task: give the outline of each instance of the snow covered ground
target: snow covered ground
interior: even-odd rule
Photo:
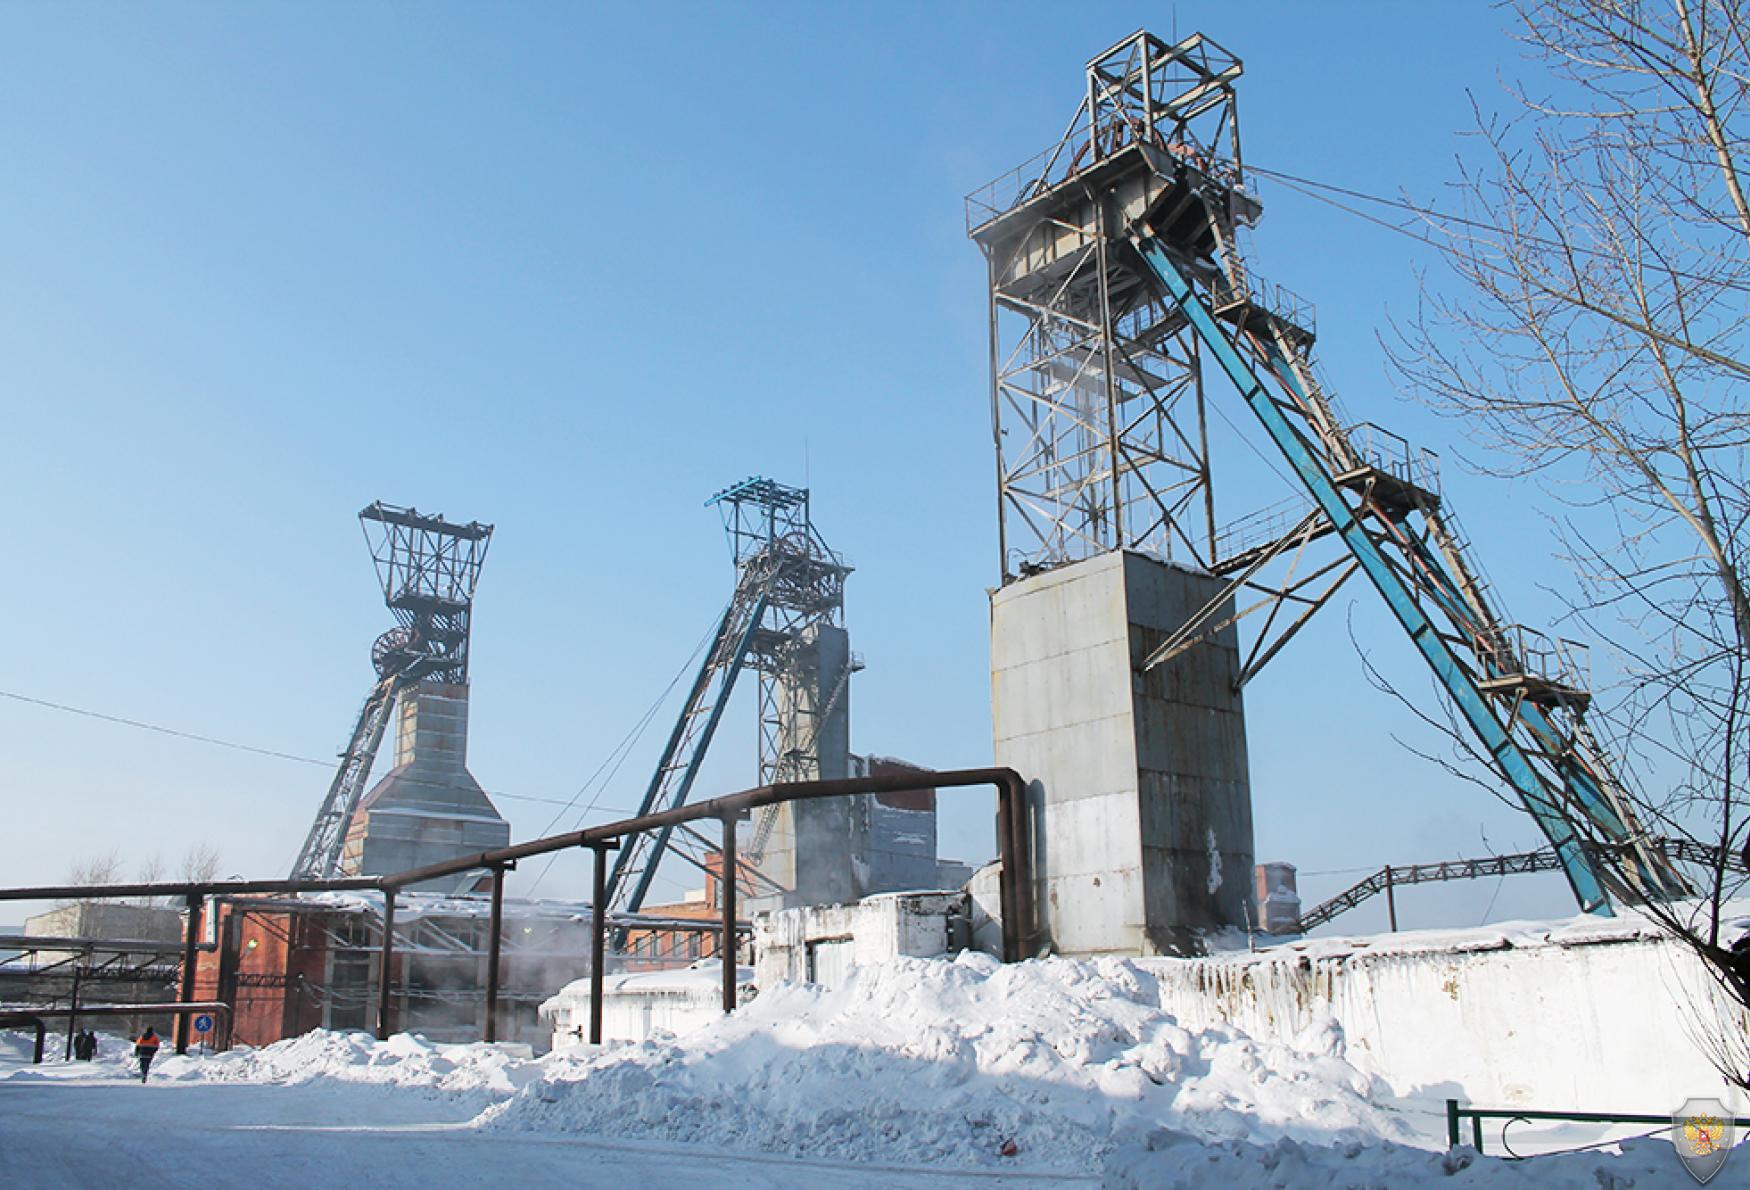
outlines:
[[[679,1038],[532,1057],[515,1046],[437,1045],[403,1035],[381,1044],[361,1034],[316,1033],[252,1052],[161,1059],[146,1087],[130,1081],[119,1043],[98,1063],[28,1066],[19,1034],[0,1034],[0,1055],[0,1186],[87,1186],[122,1175],[147,1186],[213,1185],[215,1170],[242,1171],[253,1187],[319,1185],[336,1168],[360,1184],[437,1186],[499,1180],[535,1186],[705,1180],[714,1185],[806,1186],[1105,1185],[1116,1187],[1282,1186],[1633,1187],[1693,1185],[1663,1138],[1520,1164],[1446,1148],[1440,1104],[1402,1099],[1347,1060],[1342,1032],[1331,1022],[1284,1042],[1256,1040],[1225,1026],[1186,1030],[1167,1014],[1146,964],[1049,959],[1006,968],[979,954],[952,960],[903,959],[859,970],[843,989],[772,988],[738,1013]]]

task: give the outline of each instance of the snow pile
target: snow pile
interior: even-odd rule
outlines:
[[[90,1061],[65,1061],[66,1036],[52,1028],[47,1034],[42,1065],[33,1065],[34,1033],[27,1028],[20,1027],[9,1031],[0,1029],[0,1081],[35,1081],[74,1078],[139,1078],[131,1040],[123,1035],[99,1032],[97,1057]]]
[[[739,1012],[685,1036],[601,1051],[569,1050],[545,1059],[542,1077],[480,1117],[481,1127],[497,1130],[578,1132],[663,1139],[864,1161],[887,1160],[956,1165],[997,1164],[1012,1156],[1028,1165],[1089,1169],[1118,1142],[1137,1141],[1163,1125],[1199,1138],[1270,1143],[1285,1137],[1315,1145],[1411,1140],[1414,1131],[1390,1104],[1384,1084],[1347,1063],[1335,1025],[1308,1029],[1291,1045],[1259,1042],[1224,1026],[1188,1032],[1162,1010],[1154,976],[1127,961],[1050,959],[1009,966],[970,952],[953,961],[904,959],[859,968],[840,990],[788,985],[770,990]]]
[[[22,1065],[30,1062],[34,1051],[34,1034],[23,1028],[15,1030],[0,1030],[0,1064],[9,1065]],[[49,1047],[45,1045],[45,1052],[53,1052]],[[6,1074],[0,1072],[0,1078],[4,1078]]]
[[[495,1099],[511,1095],[536,1077],[539,1067],[526,1046],[432,1043],[418,1035],[398,1034],[383,1042],[366,1033],[319,1030],[257,1049],[243,1048],[217,1055],[161,1056],[152,1068],[152,1079],[195,1081],[297,1084],[323,1079],[349,1083],[365,1083]]]
[[[998,1168],[1024,1178],[1059,1169],[1100,1176],[1108,1190],[1450,1186],[1463,1190],[1600,1190],[1690,1185],[1667,1139],[1627,1140],[1618,1153],[1591,1151],[1513,1162],[1444,1146],[1445,1119],[1436,1102],[1393,1099],[1385,1083],[1352,1065],[1340,1027],[1318,1016],[1289,1043],[1261,1041],[1227,1025],[1189,1030],[1162,1007],[1172,991],[1150,961],[1046,959],[1005,967],[980,954],[953,959],[901,959],[858,968],[840,989],[784,985],[684,1037],[606,1048],[582,1047],[533,1059],[521,1045],[438,1044],[405,1033],[380,1043],[367,1034],[319,1031],[256,1050],[158,1059],[152,1082],[278,1087],[275,1112],[294,1117],[312,1100],[345,1102],[358,1129],[403,1126],[439,1111],[443,1127],[505,1149],[531,1133],[691,1144],[708,1153],[757,1150],[893,1170]],[[17,1035],[0,1035],[0,1080],[118,1082],[134,1077],[125,1042],[106,1037],[98,1062],[31,1065]]]

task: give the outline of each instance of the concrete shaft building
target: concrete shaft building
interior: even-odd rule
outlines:
[[[1252,831],[1238,645],[1227,576],[1247,566],[1218,529],[1200,341],[1184,314],[1162,298],[1131,237],[1150,218],[1192,257],[1204,261],[1257,211],[1238,187],[1210,214],[1184,178],[1239,156],[1232,88],[1240,63],[1199,35],[1172,46],[1139,32],[1088,61],[1078,112],[1056,146],[967,197],[968,231],[986,257],[1001,587],[992,597],[995,758],[1029,778],[1039,913],[1040,940],[1065,953],[1176,953],[1195,948],[1198,930],[1245,924],[1250,914]]]
[[[781,803],[773,808],[769,835],[757,864],[762,875],[786,892],[764,888],[751,907],[762,910],[851,901],[868,892],[868,865],[857,861],[868,853],[868,822],[849,798]],[[852,663],[848,632],[842,627],[818,621],[807,626],[777,676],[774,692],[778,710],[779,772],[790,779],[840,779],[850,775],[848,674]]]
[[[1115,551],[1014,582],[992,595],[992,678],[996,760],[1028,778],[1041,940],[1064,953],[1183,954],[1197,951],[1196,931],[1246,923],[1253,864],[1253,838],[1242,696],[1234,684],[1239,666],[1237,635],[1233,626],[1170,665],[1143,672],[1140,664],[1156,646],[1222,588],[1220,580],[1128,551]]]
[[[510,828],[466,766],[469,686],[423,680],[406,689],[398,700],[394,768],[365,794],[347,832],[341,870],[349,874],[374,875],[401,871],[509,845]],[[450,878],[429,888],[455,888],[458,879]]]

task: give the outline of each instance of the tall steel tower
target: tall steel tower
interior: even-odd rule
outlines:
[[[1214,550],[1215,526],[1200,342],[1183,318],[1160,301],[1123,240],[1129,221],[1164,195],[1173,163],[1194,153],[1239,162],[1239,134],[1232,84],[1241,72],[1238,61],[1201,36],[1172,47],[1139,33],[1087,64],[1085,95],[1059,143],[967,197],[968,228],[988,262],[992,405],[997,459],[1001,574],[1007,579],[1114,549],[1132,548],[1206,567]],[[1204,237],[1227,236],[1258,213],[1243,191],[1199,231]],[[1152,163],[1152,169],[1113,168],[1123,150]],[[1054,194],[1048,215],[1032,200]]]
[[[852,567],[828,547],[810,518],[808,491],[755,477],[717,493],[706,504],[720,508],[736,569],[736,586],[639,807],[640,814],[685,804],[741,669],[750,665],[759,676],[759,765],[762,782],[848,775],[848,678],[857,666],[842,622],[844,586]],[[606,905],[614,911],[636,912],[643,904],[660,861],[671,850],[707,873],[715,842],[685,827],[629,836],[608,879]],[[846,871],[849,863],[833,863],[848,839],[797,860],[787,816],[767,813],[754,824],[752,854],[744,855],[737,879],[757,881],[765,893],[807,895],[810,866]]]
[[[401,870],[508,843],[508,827],[465,766],[472,602],[493,527],[477,522],[462,524],[377,501],[360,512],[360,520],[388,607],[398,623],[375,641],[370,654],[378,676],[361,709],[331,785],[292,869],[294,880]],[[395,768],[367,795],[365,786],[391,715],[399,707]]]
[[[851,568],[828,547],[811,520],[808,491],[757,479],[726,489],[711,500],[720,510],[738,571],[761,567],[763,559],[782,559],[764,624],[752,640],[750,660],[758,676],[760,782],[772,783],[849,777],[849,682],[863,662],[851,650],[843,619],[844,584]],[[846,798],[835,804],[784,803],[760,809],[742,855],[749,872],[744,880],[754,904],[815,903],[855,898],[861,891],[853,884],[850,854],[861,854],[866,827]]]
[[[993,423],[996,440],[1004,590],[1030,574],[1119,549],[1186,563],[1221,582],[1163,629],[1131,621],[1136,689],[1171,686],[1196,649],[1234,638],[1235,623],[1257,613],[1262,624],[1231,682],[1236,691],[1259,672],[1349,577],[1359,573],[1374,586],[1501,778],[1547,834],[1583,908],[1608,912],[1607,889],[1631,887],[1659,896],[1682,890],[1683,881],[1629,813],[1609,763],[1583,721],[1589,699],[1581,650],[1509,621],[1441,489],[1436,457],[1377,426],[1347,420],[1314,371],[1311,307],[1252,271],[1239,237],[1263,212],[1242,168],[1234,90],[1241,63],[1201,34],[1171,45],[1140,31],[1088,62],[1080,104],[1065,134],[1045,153],[967,198],[968,230],[989,261]],[[1218,398],[1244,407],[1292,475],[1287,500],[1218,526],[1208,456],[1203,365],[1225,380]]]

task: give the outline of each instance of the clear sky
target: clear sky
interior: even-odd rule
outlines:
[[[1239,99],[1250,161],[1370,192],[1439,199],[1476,101],[1497,108],[1520,51],[1486,4],[1009,4],[8,5],[0,9],[0,487],[8,504],[0,689],[307,757],[332,757],[370,684],[369,644],[389,624],[354,517],[375,498],[498,525],[475,608],[471,766],[523,839],[580,818],[562,809],[675,675],[728,596],[733,573],[709,494],[751,473],[812,486],[818,526],[853,561],[848,625],[869,666],[852,687],[853,748],[950,768],[990,761],[987,588],[997,577],[982,256],[964,236],[961,196],[1049,144],[1075,108],[1084,59],[1136,28],[1209,34],[1245,61]],[[1348,883],[1344,870],[1537,846],[1529,821],[1408,753],[1392,736],[1432,743],[1411,717],[1365,684],[1350,632],[1410,691],[1432,704],[1409,645],[1356,585],[1247,690],[1258,856],[1298,863],[1309,902]],[[119,848],[130,866],[211,841],[229,875],[287,871],[329,780],[324,768],[212,747],[0,698],[0,885],[58,881],[76,859]],[[1455,434],[1394,392],[1377,342],[1389,314],[1411,310],[1428,254],[1414,243],[1267,183],[1254,266],[1319,304],[1320,357],[1352,413],[1397,427],[1448,457],[1447,488],[1518,618],[1546,623],[1564,575],[1531,491],[1508,492],[1457,467]],[[1409,925],[1572,911],[1559,878],[1413,892],[1399,902]],[[744,695],[727,718],[702,794],[753,784],[753,706]],[[601,794],[591,822],[635,805],[673,713],[672,702]],[[945,796],[942,852],[972,859],[990,854],[989,799]],[[585,863],[568,858],[539,884],[539,895],[585,895]],[[1284,493],[1237,489],[1217,476],[1219,508],[1235,516]],[[1354,929],[1382,921],[1381,906],[1345,920]]]

